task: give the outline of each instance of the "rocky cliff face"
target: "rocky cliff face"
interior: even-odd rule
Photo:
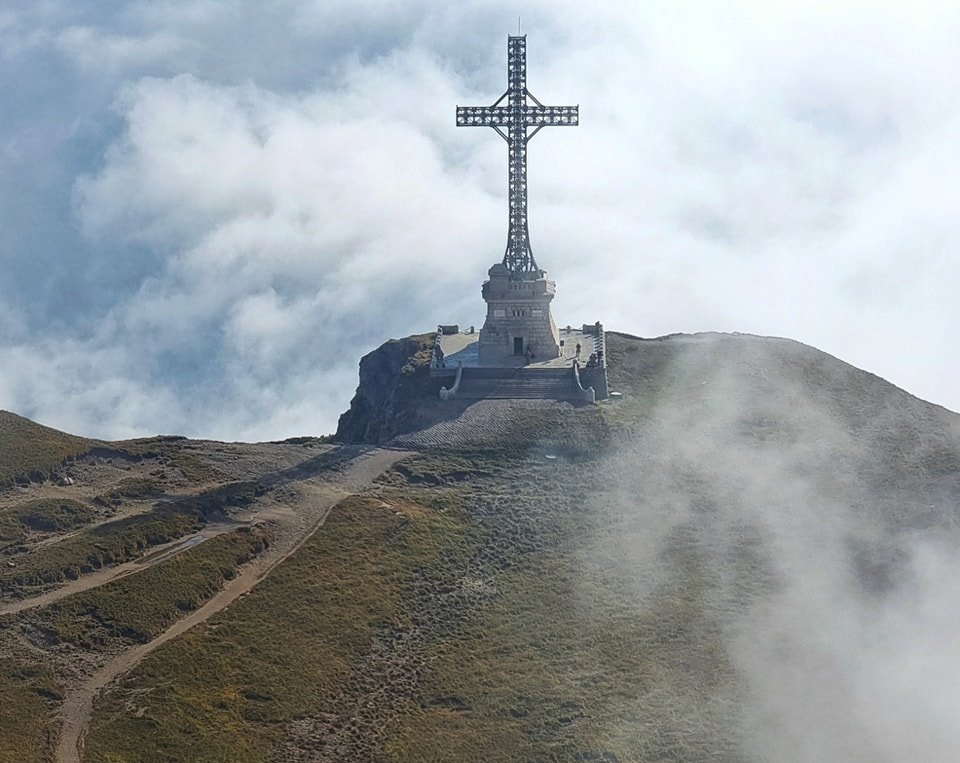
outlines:
[[[425,423],[431,410],[436,404],[440,382],[431,380],[429,373],[430,355],[434,339],[433,333],[388,341],[361,359],[359,369],[359,384],[349,409],[339,419],[336,440],[345,442],[384,443],[399,434],[415,430]]]

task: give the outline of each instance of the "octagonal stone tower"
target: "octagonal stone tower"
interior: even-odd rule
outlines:
[[[555,282],[547,279],[544,270],[521,274],[511,273],[504,263],[498,263],[488,270],[489,279],[482,284],[482,295],[487,305],[487,315],[479,336],[479,359],[482,365],[516,365],[528,359],[548,360],[559,357],[559,333],[551,315],[550,304],[555,294]]]

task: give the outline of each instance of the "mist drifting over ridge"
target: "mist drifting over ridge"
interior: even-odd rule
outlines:
[[[666,597],[692,595],[678,581],[696,591],[703,617],[700,647],[678,659],[681,664],[714,647],[721,649],[715,681],[685,687],[680,679],[666,696],[637,698],[636,721],[675,714],[677,735],[699,734],[725,759],[760,761],[954,761],[960,756],[960,735],[955,720],[960,701],[960,650],[957,646],[960,584],[960,418],[808,347],[782,340],[704,335],[640,343],[634,369],[651,380],[646,416],[601,468],[612,493],[600,490],[587,505],[613,531],[583,549],[582,563],[591,570],[604,569],[634,597],[638,609],[651,610]],[[643,709],[650,702],[663,703],[665,711]],[[648,733],[662,735],[665,727],[658,721]],[[583,591],[584,607],[596,591]]]

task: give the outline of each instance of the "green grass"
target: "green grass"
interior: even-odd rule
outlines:
[[[138,459],[156,459],[164,465],[156,474],[169,476],[169,467],[179,471],[190,484],[197,486],[209,485],[213,483],[223,482],[226,478],[224,474],[194,450],[198,447],[184,436],[159,436],[108,443],[109,448],[122,456]],[[162,487],[162,479],[159,483]]]
[[[170,462],[180,470],[188,481],[196,485],[204,485],[223,481],[224,475],[221,471],[198,456],[178,448],[169,449],[168,455]]]
[[[104,505],[118,506],[125,500],[140,500],[158,497],[164,493],[164,486],[162,482],[152,477],[129,477],[123,479],[106,493],[94,499]]]
[[[196,609],[221,589],[225,581],[234,578],[239,567],[267,547],[270,535],[262,529],[242,529],[215,537],[167,561],[101,587],[75,595],[53,605],[37,610],[28,610],[19,619],[28,625],[40,643],[49,644],[67,643],[92,651],[116,647],[118,641],[141,643],[151,640],[185,614]]]
[[[238,566],[263,550],[270,537],[264,530],[255,528],[218,536],[162,564],[96,589],[69,598],[52,606],[6,617],[0,623],[0,667],[0,763],[39,763],[51,760],[58,730],[55,711],[63,695],[51,665],[40,663],[13,639],[14,623],[25,627],[28,634],[47,644],[55,644],[62,655],[64,645],[95,652],[152,639],[187,612],[198,607],[223,587],[223,581],[235,576]]]
[[[0,657],[0,763],[39,763],[52,760],[57,730],[54,713],[57,703],[62,700],[61,690],[57,683],[49,666],[38,663],[35,659],[24,655],[16,657]],[[0,648],[8,646],[0,639]]]
[[[720,645],[718,625],[704,608],[705,583],[694,569],[656,592],[642,612],[600,576],[587,575],[567,543],[554,550],[529,554],[496,579],[496,595],[468,614],[455,639],[432,644],[430,666],[419,686],[418,703],[398,725],[386,744],[386,759],[394,761],[526,761],[613,760],[649,761],[734,759],[729,731],[735,719],[723,711],[732,705],[737,680]],[[451,697],[463,710],[451,709]]]
[[[656,340],[639,340],[608,331],[605,336],[608,365],[608,378],[610,389],[623,393],[624,397],[621,401],[607,404],[608,417],[614,425],[625,426],[648,417],[668,390],[675,390],[682,377],[681,361],[684,349],[681,345],[660,339]]]
[[[67,499],[40,499],[25,502],[14,507],[0,509],[0,551],[23,544],[32,534],[64,532],[76,529],[94,520],[98,515],[98,511],[90,505]]]
[[[82,532],[77,535],[15,559],[16,567],[0,569],[0,595],[19,598],[39,593],[47,587],[112,564],[118,564],[140,556],[149,547],[176,539],[201,528],[203,523],[199,515],[167,510],[115,521]]]
[[[436,559],[449,536],[456,537],[462,526],[455,520],[405,503],[385,508],[377,500],[349,499],[335,508],[323,529],[240,602],[145,660],[124,685],[137,693],[136,706],[147,708],[139,717],[124,710],[127,694],[113,691],[104,701],[86,738],[87,761],[226,761],[258,763],[269,758],[269,749],[283,739],[284,724],[302,715],[307,708],[336,713],[340,688],[351,684],[351,675],[384,627],[400,616],[404,591],[414,572],[411,558]]]
[[[255,761],[267,759],[284,744],[326,750],[331,759],[395,761],[590,761],[735,760],[729,744],[736,679],[719,645],[717,622],[703,604],[708,586],[694,550],[677,541],[677,574],[652,593],[643,610],[607,569],[583,564],[585,549],[604,549],[621,531],[596,514],[603,483],[584,441],[608,446],[609,430],[594,408],[556,428],[551,444],[537,448],[513,444],[499,452],[432,452],[405,462],[380,480],[381,496],[350,499],[336,508],[323,529],[247,597],[205,626],[155,653],[99,704],[87,739],[88,761]],[[559,458],[546,459],[543,452],[566,445]],[[156,752],[144,754],[143,740],[150,738]]]
[[[78,455],[95,445],[95,441],[71,435],[43,426],[10,412],[0,410],[0,488],[10,485],[19,478],[43,479],[67,458]]]
[[[231,508],[248,505],[263,489],[257,484],[244,482],[225,485],[200,494],[160,504],[150,513],[119,519],[83,531],[58,543],[46,546],[29,554],[16,557],[16,568],[0,568],[0,595],[20,598],[38,593],[50,586],[105,566],[122,563],[141,556],[150,547],[171,541],[202,528],[209,519],[228,513]]]
[[[510,462],[496,480],[465,480],[455,486],[437,487],[420,480],[406,495],[428,503],[443,493],[472,519],[476,545],[471,562],[458,569],[448,561],[430,574],[452,586],[465,579],[487,580],[489,588],[466,606],[460,619],[443,612],[452,639],[440,632],[425,645],[429,668],[422,675],[415,698],[384,743],[385,761],[437,760],[542,761],[593,760],[666,760],[733,760],[734,719],[728,713],[738,689],[736,677],[720,645],[719,624],[706,605],[709,584],[695,548],[679,537],[671,544],[675,572],[667,585],[656,587],[641,609],[628,581],[605,565],[584,564],[584,559],[625,541],[623,528],[611,524],[601,508],[606,499],[599,461],[546,462],[534,457]],[[412,462],[418,472],[446,473],[451,457],[438,453]]]

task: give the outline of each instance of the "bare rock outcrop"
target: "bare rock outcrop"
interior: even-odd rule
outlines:
[[[337,441],[361,443],[385,443],[397,435],[419,429],[428,424],[437,405],[440,382],[431,379],[429,373],[430,358],[434,337],[432,333],[388,341],[362,358],[359,367],[359,385],[347,411],[341,415],[335,437]]]

